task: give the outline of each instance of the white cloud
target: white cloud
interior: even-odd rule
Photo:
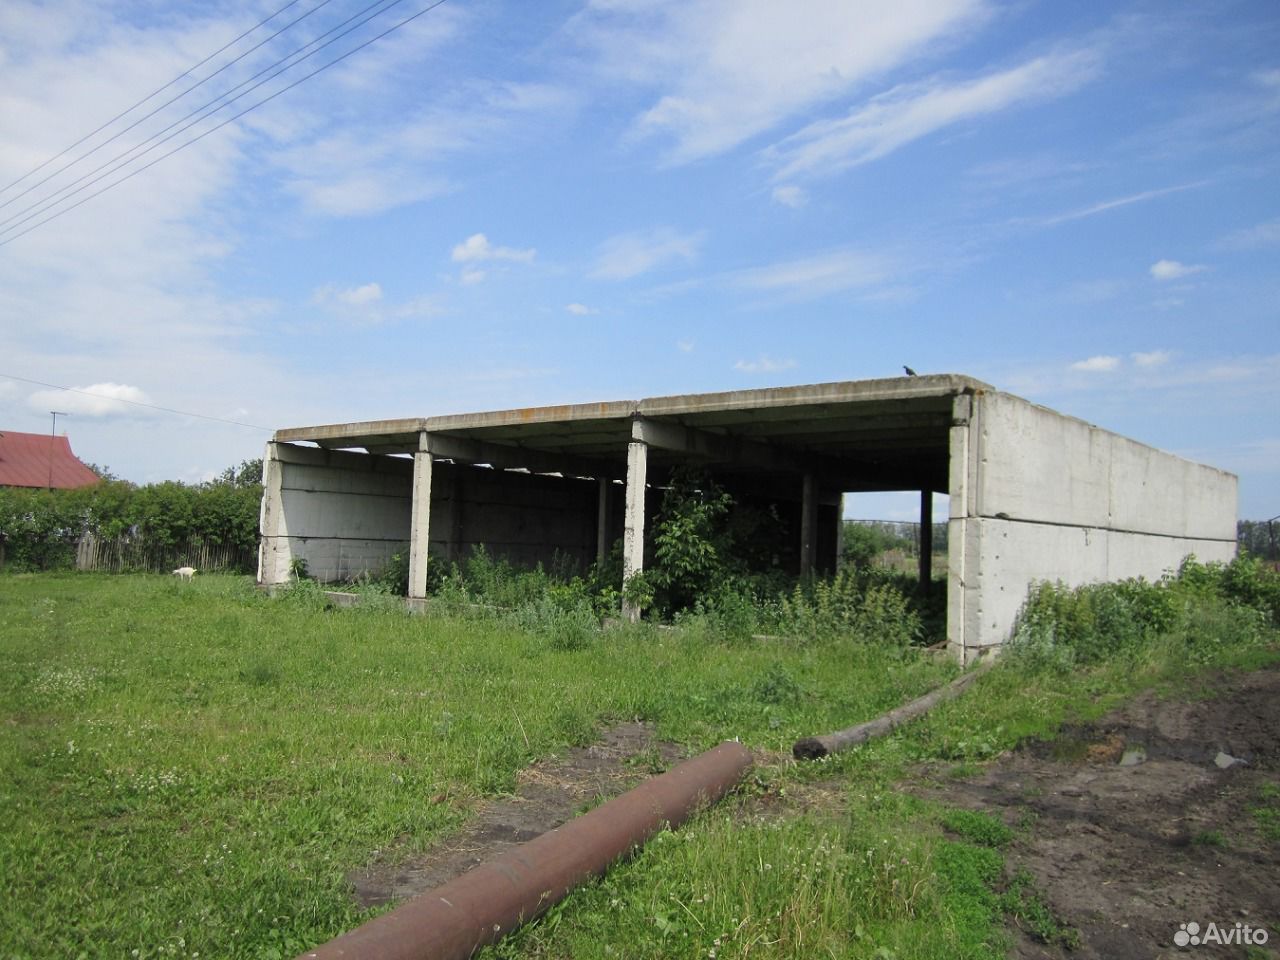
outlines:
[[[405,177],[389,176],[384,173],[348,173],[326,181],[313,178],[298,178],[287,184],[287,189],[300,196],[313,212],[336,217],[367,216],[387,211],[396,207],[424,201],[449,193],[453,187],[446,179],[425,177],[415,180]]]
[[[254,130],[279,141],[268,155],[270,163],[283,174],[284,189],[297,196],[311,213],[343,217],[370,215],[451,193],[459,187],[443,168],[466,152],[507,149],[536,135],[551,118],[571,106],[573,95],[549,85],[504,83],[460,84],[457,89],[440,91],[425,110],[413,86],[384,76],[377,83],[357,85],[337,101],[316,95],[286,115],[282,109],[252,115]]]
[[[331,284],[316,289],[312,296],[312,302],[343,318],[365,324],[377,324],[389,320],[401,320],[425,317],[439,314],[441,309],[435,298],[429,295],[424,295],[399,303],[387,301],[381,285],[375,281],[351,288],[341,288]]]
[[[499,246],[493,246],[483,233],[477,233],[470,236],[463,242],[453,248],[451,258],[454,262],[463,263],[494,261],[508,261],[526,263],[532,262],[536,256],[536,248],[522,249]]]
[[[984,0],[862,0],[858,4],[803,0],[782,4],[765,0],[716,0],[638,3],[603,0],[593,3],[573,26],[577,36],[598,53],[598,69],[613,79],[621,79],[657,89],[659,97],[636,120],[633,131],[640,136],[657,136],[671,144],[666,156],[668,163],[685,163],[719,154],[809,109],[860,86],[972,27],[988,13]]]
[[[782,205],[793,208],[799,208],[807,204],[808,196],[805,190],[795,185],[780,185],[773,188],[772,195],[773,201]]]
[[[1228,249],[1239,250],[1251,250],[1280,245],[1280,219],[1276,219],[1232,232],[1220,240],[1218,245]]]
[[[1191,265],[1168,259],[1162,259],[1151,265],[1149,269],[1151,277],[1158,281],[1168,281],[1180,279],[1193,274],[1205,271],[1207,267],[1203,265]]]
[[[1045,218],[1037,222],[1043,226],[1050,226],[1085,218],[1126,206],[1147,201],[1171,194],[1207,185],[1209,181],[1201,180],[1171,187],[1150,190],[1127,196],[1097,203],[1090,206]]]
[[[1098,355],[1071,364],[1071,369],[1084,372],[1110,372],[1119,368],[1121,362],[1119,357],[1106,355]]]
[[[565,309],[569,313],[576,316],[584,316],[596,314],[599,311],[580,303],[575,302],[566,305]]]
[[[475,285],[482,282],[486,277],[486,271],[475,269],[469,269],[462,272],[459,278],[462,285]]]
[[[769,292],[784,292],[806,296],[818,296],[849,289],[875,286],[885,281],[890,275],[890,265],[883,256],[850,249],[843,249],[741,271],[732,276],[733,285],[746,289]]]
[[[1136,366],[1143,368],[1150,368],[1163,366],[1171,359],[1172,355],[1170,351],[1162,350],[1157,350],[1148,352],[1136,352],[1131,354],[1131,358]]]
[[[339,302],[351,306],[362,306],[376,303],[382,300],[383,292],[380,285],[376,281],[353,288],[334,291],[333,298]]]
[[[1042,190],[1046,182],[1055,183],[1080,180],[1082,175],[1095,169],[1100,165],[1099,161],[1086,162],[1068,159],[1053,153],[1037,152],[981,162],[965,171],[966,178],[978,187],[1006,194],[1011,191],[1026,192]]]
[[[1196,408],[1204,415],[1204,406],[1230,395],[1243,400],[1245,410],[1268,409],[1280,401],[1280,354],[1197,356],[1182,360],[1170,350],[1168,360],[1136,370],[1129,376],[1096,377],[1079,374],[1114,372],[1124,367],[1119,357],[1106,355],[1067,365],[1055,364],[1010,367],[987,378],[1007,389],[1053,405],[1059,395],[1087,391],[1091,403],[1101,401],[1107,406],[1136,412],[1151,409],[1151,399],[1140,401],[1147,406],[1135,406],[1135,396],[1149,397],[1161,391],[1180,391],[1159,402],[1159,409]],[[1205,387],[1222,387],[1222,392],[1206,392]],[[1074,401],[1062,407],[1069,411],[1079,405]]]
[[[420,295],[390,307],[389,314],[398,319],[405,319],[422,318],[439,315],[444,312],[436,297],[429,295]]]
[[[734,369],[746,373],[771,373],[795,368],[798,364],[795,359],[787,359],[777,360],[765,354],[761,354],[756,360],[750,361],[740,359],[734,365]]]
[[[591,276],[595,278],[617,280],[629,279],[674,262],[692,263],[697,257],[706,235],[700,232],[684,233],[668,228],[657,229],[614,236],[603,243]]]
[[[149,416],[155,411],[134,404],[151,404],[151,398],[140,388],[129,385],[106,382],[67,390],[55,389],[37,391],[28,397],[26,406],[41,413],[56,410],[72,415],[92,417],[127,416]]]
[[[844,118],[814,122],[766,152],[779,167],[775,179],[784,180],[803,175],[825,175],[881,158],[909,143],[948,126],[1025,103],[1067,95],[1085,85],[1098,74],[1098,57],[1088,50],[1042,56],[1014,68],[958,83],[937,81],[898,87],[876,97]]]
[[[686,353],[692,353],[695,349],[696,344],[693,340],[687,339],[681,339],[676,342],[677,349],[681,352]]]

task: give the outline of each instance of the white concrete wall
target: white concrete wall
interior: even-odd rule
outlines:
[[[379,570],[394,553],[408,551],[412,514],[413,466],[409,459],[270,443],[264,463],[264,492],[258,581],[267,585],[288,582],[293,559],[305,560],[309,576],[329,582]],[[463,560],[475,545],[483,544],[492,554],[522,565],[550,561],[558,551],[586,566],[595,558],[597,518],[597,483],[593,480],[552,477],[435,462],[432,472],[429,542],[432,556]]]
[[[980,393],[958,414],[969,423],[952,428],[949,635],[953,649],[971,651],[1005,641],[1033,581],[1060,581],[1070,585],[1138,577],[1155,579],[1193,553],[1202,560],[1229,560],[1235,553],[1237,487],[1236,476],[1173,456],[1005,393]]]
[[[324,581],[342,580],[366,570],[377,571],[395,552],[407,549],[411,510],[412,464],[410,460],[269,443],[265,466],[259,582],[266,584],[287,582],[294,558],[306,561],[308,575]]]

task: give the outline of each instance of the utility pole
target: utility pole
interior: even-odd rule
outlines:
[[[61,411],[50,411],[52,419],[51,430],[51,441],[49,449],[48,462],[48,490],[51,492],[53,488],[52,484],[53,478],[53,462],[56,427],[56,420],[58,416],[70,416],[70,413]]]

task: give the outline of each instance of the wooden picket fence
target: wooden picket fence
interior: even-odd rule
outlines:
[[[188,566],[204,572],[221,571],[243,573],[255,573],[257,564],[257,548],[230,544],[212,544],[196,539],[176,544],[158,544],[136,537],[101,539],[91,533],[85,533],[76,544],[76,569],[84,571],[167,573],[179,567]]]

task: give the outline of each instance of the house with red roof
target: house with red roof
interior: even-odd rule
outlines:
[[[72,489],[91,485],[99,482],[99,477],[72,453],[68,437],[6,431],[0,431],[0,487]]]

